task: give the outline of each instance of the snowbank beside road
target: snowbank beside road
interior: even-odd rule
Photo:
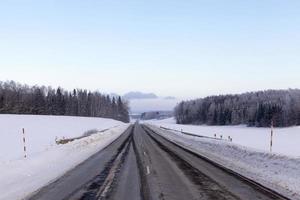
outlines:
[[[57,116],[21,115],[9,115],[1,114],[0,117],[0,172],[0,200],[4,200],[11,199],[11,200],[20,199],[62,175],[66,172],[109,144],[122,134],[129,125],[112,119],[81,117]],[[96,129],[100,130],[109,129],[108,131],[94,134],[88,137],[83,138],[64,145],[56,145],[55,138],[72,138],[81,136],[87,131]],[[25,160],[23,157],[22,128],[25,129],[27,152],[28,157]]]
[[[128,126],[128,124],[122,124],[122,125],[100,133],[94,134],[88,137],[83,138],[64,145],[56,145],[30,156],[26,159],[22,159],[0,163],[0,199],[5,200],[9,199],[16,200],[21,199],[59,177],[94,154],[107,146],[122,134]]]
[[[124,124],[122,122],[110,119],[101,118],[81,117],[59,116],[28,115],[19,115],[1,114],[0,117],[0,161],[9,161],[23,158],[22,128],[25,129],[27,152],[29,157],[33,156],[34,154],[45,150],[45,149],[55,145],[55,138],[57,137],[60,139],[64,137],[67,138],[82,136],[86,131],[94,129],[101,130]]]
[[[170,118],[163,120],[157,120],[145,121],[146,123],[150,123],[155,125],[180,131],[183,130],[183,131],[199,135],[214,137],[215,133],[219,138],[221,134],[225,140],[229,136],[233,138],[233,143],[249,147],[256,149],[265,151],[269,151],[270,147],[270,128],[261,128],[241,126],[218,126],[196,125],[186,125],[176,124],[174,118]],[[294,126],[296,127],[282,128],[275,128],[274,131],[273,142],[273,146],[272,150],[274,153],[278,153],[289,156],[300,158],[300,149],[299,145],[300,139],[300,126]]]
[[[300,199],[300,157],[298,159],[257,150],[239,145],[226,141],[217,140],[194,137],[189,136],[176,132],[163,130],[154,125],[148,125],[154,130],[163,136],[172,141],[201,155],[241,174],[283,194],[286,195],[292,199]]]

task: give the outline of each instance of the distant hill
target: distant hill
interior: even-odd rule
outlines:
[[[170,96],[159,96],[153,93],[146,93],[138,91],[134,91],[136,92],[129,92],[123,95],[122,98],[127,100],[129,104],[131,114],[140,114],[144,112],[157,111],[168,111],[173,110],[179,101],[177,98]]]
[[[168,97],[164,97],[164,99],[169,100],[175,100],[177,98],[172,96],[166,96]]]
[[[155,99],[159,97],[153,93],[149,93],[135,92],[129,92],[125,94],[124,93],[123,98],[130,100],[133,99]]]

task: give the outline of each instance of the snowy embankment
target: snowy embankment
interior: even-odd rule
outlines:
[[[163,120],[153,120],[144,122],[149,123],[159,126],[176,130],[181,131],[192,133],[197,135],[201,135],[210,137],[214,137],[215,133],[219,139],[222,134],[223,139],[228,139],[228,135],[233,139],[233,143],[238,144],[252,148],[265,151],[270,151],[270,136],[271,128],[264,128],[248,127],[244,125],[236,126],[218,126],[196,125],[184,125],[176,124],[174,118],[170,118]],[[272,152],[294,157],[296,158],[300,158],[300,149],[299,145],[300,141],[300,126],[294,126],[296,127],[280,128],[274,128],[273,143]]]
[[[149,126],[163,136],[172,141],[201,155],[241,174],[289,197],[292,199],[300,199],[300,158],[285,156],[281,154],[278,154],[247,147],[231,142],[224,140],[218,140],[195,137],[185,135],[179,132],[164,130],[158,127],[159,122],[151,122]]]
[[[98,151],[104,148],[116,139],[126,130],[129,125],[115,120],[98,118],[73,117],[57,116],[43,116],[21,115],[0,115],[1,133],[0,148],[1,152],[0,161],[0,200],[11,199],[21,199],[45,185],[61,176],[66,172],[82,162]],[[98,133],[92,135],[69,143],[64,145],[55,145],[55,137],[61,138],[64,137],[68,138],[81,136],[85,132],[93,129],[101,130],[110,129],[104,132]],[[22,136],[21,129],[25,127],[28,150],[28,157],[23,159]]]

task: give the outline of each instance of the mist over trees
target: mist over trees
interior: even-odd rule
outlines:
[[[245,124],[249,126],[264,127],[270,127],[272,120],[275,127],[284,127],[296,125],[300,125],[300,89],[290,89],[288,90],[271,90],[246,93],[238,95],[226,95],[214,96],[188,101],[184,101],[178,104],[175,109],[175,117],[178,124],[196,124],[219,125],[232,125]]]
[[[75,89],[72,91],[67,91],[60,88],[54,89],[50,87],[41,86],[36,86],[30,87],[26,85],[22,85],[14,82],[15,81],[0,82],[0,114],[28,114],[51,115],[81,116],[111,118],[125,122],[129,122],[128,103],[119,97],[111,97],[107,95],[104,95],[98,92],[93,92],[81,89]]]

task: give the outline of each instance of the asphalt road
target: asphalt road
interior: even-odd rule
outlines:
[[[38,191],[27,199],[34,200],[62,200],[66,199],[83,200],[108,199],[117,200],[194,200],[198,199],[209,200],[220,200],[224,199],[233,200],[237,199],[250,200],[262,199],[260,200],[284,199],[276,194],[239,177],[219,167],[197,155],[184,149],[160,136],[147,127],[137,123],[132,126],[114,142],[106,148],[96,154],[83,163],[67,173],[56,181]]]

